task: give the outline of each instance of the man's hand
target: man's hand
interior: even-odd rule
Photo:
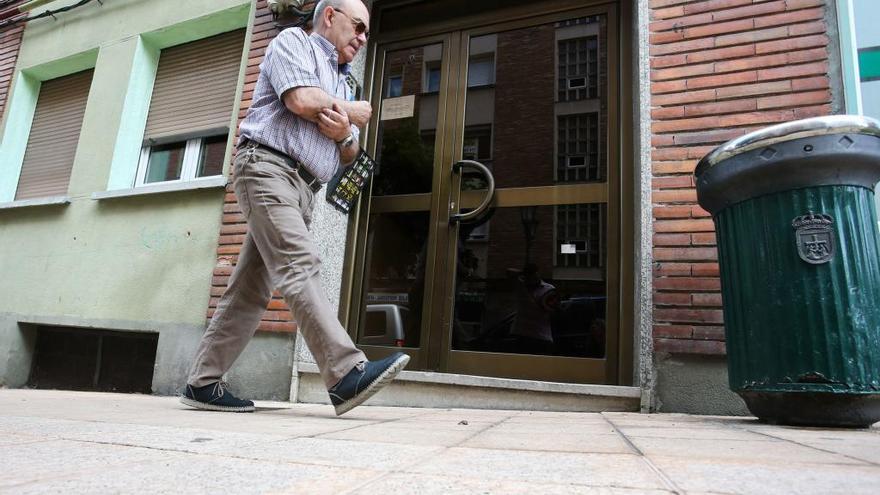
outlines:
[[[342,141],[351,134],[349,114],[338,105],[334,103],[332,108],[323,108],[317,118],[317,122],[319,130],[322,134],[336,142]]]
[[[367,101],[352,101],[350,102],[346,102],[347,112],[350,122],[360,128],[362,128],[369,122],[372,112],[371,104]]]

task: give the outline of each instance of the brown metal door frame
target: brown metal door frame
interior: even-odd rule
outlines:
[[[437,246],[444,245],[448,231],[436,217],[446,203],[441,191],[445,169],[450,168],[451,149],[447,138],[450,134],[447,111],[449,95],[454,93],[446,89],[456,68],[453,53],[457,53],[458,37],[451,33],[446,33],[374,45],[368,55],[367,66],[371,67],[369,85],[366,89],[373,102],[381,102],[386,58],[387,53],[408,48],[439,44],[443,46],[434,160],[431,193],[376,197],[364,193],[364,199],[351,215],[354,221],[349,222],[348,238],[355,241],[347,243],[340,312],[340,318],[356,343],[363,313],[359,303],[364,300],[364,286],[368,254],[365,244],[370,214],[388,212],[427,211],[431,219],[428,231],[428,245],[423,303],[427,315],[422,318],[420,333],[421,348],[403,348],[413,359],[413,366],[424,369],[430,366],[425,343],[429,341],[433,328],[431,314],[436,286],[433,282],[437,268],[435,264]],[[376,156],[381,107],[374,104],[374,110],[363,145],[372,156]],[[381,346],[359,345],[371,358],[385,356],[398,349]]]
[[[553,205],[580,203],[604,202],[608,209],[607,233],[608,245],[607,295],[608,299],[606,354],[604,359],[494,353],[452,350],[451,335],[454,306],[452,290],[456,276],[454,270],[439,271],[447,275],[439,292],[444,296],[440,332],[436,332],[428,352],[432,357],[440,353],[439,370],[465,374],[515,376],[529,369],[533,379],[588,383],[618,383],[618,375],[620,288],[619,272],[620,234],[620,181],[618,121],[618,87],[617,70],[619,66],[617,18],[616,5],[603,5],[562,11],[536,17],[498,22],[461,31],[458,84],[452,86],[458,93],[450,100],[455,102],[455,133],[453,139],[453,162],[461,159],[462,140],[464,136],[467,83],[467,63],[469,59],[469,40],[473,37],[545,24],[567,19],[595,15],[607,15],[608,79],[607,83],[609,92],[607,132],[608,168],[607,183],[496,189],[494,205],[499,207],[540,204]],[[448,181],[450,202],[456,209],[476,206],[480,193],[459,194],[458,176]],[[449,266],[456,266],[458,226],[450,228],[449,242],[444,257]]]
[[[632,273],[632,236],[625,232],[623,219],[630,218],[632,207],[625,204],[633,199],[632,185],[624,185],[622,179],[631,180],[632,173],[623,166],[633,158],[621,151],[621,145],[631,142],[631,131],[620,122],[632,122],[621,111],[620,102],[631,97],[631,89],[620,86],[620,75],[631,72],[621,64],[620,47],[631,45],[619,35],[620,19],[616,3],[591,2],[593,6],[584,6],[583,0],[553,0],[541,5],[544,16],[534,17],[535,6],[517,6],[501,13],[502,22],[497,12],[441,21],[432,25],[391,32],[378,32],[373,38],[367,61],[366,90],[374,102],[382,101],[385,54],[397,49],[443,43],[443,57],[432,185],[433,194],[377,198],[361,202],[349,225],[349,239],[355,241],[347,243],[340,316],[356,340],[364,289],[366,253],[362,243],[366,235],[369,211],[426,211],[424,206],[430,206],[429,249],[425,277],[424,315],[422,323],[420,349],[406,349],[414,358],[414,368],[482,374],[485,363],[503,374],[506,367],[540,366],[556,373],[549,380],[628,384],[632,382],[632,318],[631,311],[633,282],[622,276]],[[608,180],[604,183],[498,190],[495,206],[514,206],[525,204],[557,205],[590,202],[605,202],[608,207],[608,264],[608,334],[606,359],[570,358],[451,351],[450,342],[454,276],[449,267],[455,267],[457,228],[449,228],[450,203],[466,207],[479,201],[479,193],[470,192],[459,195],[459,178],[452,174],[451,167],[461,156],[467,76],[469,37],[547,23],[568,18],[596,14],[608,15],[607,27],[609,111],[607,124]],[[375,155],[381,109],[376,108],[366,135],[365,147]],[[383,9],[420,1],[377,0],[374,6],[374,26],[380,26]],[[396,349],[361,345],[372,356],[386,355]],[[588,372],[559,377],[561,369],[586,368]],[[456,361],[455,352],[471,354]],[[629,9],[624,6],[622,15],[627,16]]]

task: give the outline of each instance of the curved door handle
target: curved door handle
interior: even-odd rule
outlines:
[[[460,173],[461,169],[466,166],[475,168],[482,172],[488,182],[488,193],[480,205],[475,209],[467,213],[451,215],[449,220],[450,224],[469,221],[475,219],[486,210],[494,197],[495,189],[495,185],[494,178],[490,170],[483,164],[479,162],[471,160],[461,160],[453,165],[452,169],[453,173]]]

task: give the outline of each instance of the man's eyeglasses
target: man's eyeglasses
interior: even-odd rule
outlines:
[[[353,17],[343,11],[339,9],[334,7],[333,10],[349,18],[353,25],[356,35],[364,34],[365,37],[368,38],[370,34],[366,24],[363,21]]]

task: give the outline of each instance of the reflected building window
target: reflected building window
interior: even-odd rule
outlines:
[[[599,156],[599,118],[596,112],[582,114],[560,115],[557,119],[558,136],[557,141],[557,182],[594,181],[604,181],[605,167],[600,167]]]
[[[606,58],[608,54],[603,53],[606,27],[604,17],[591,16],[557,23],[555,36],[557,54],[556,75],[557,93],[555,109],[556,119],[556,171],[555,178],[557,182],[602,182],[607,180],[607,158],[604,148],[605,131],[604,124],[607,118],[607,103],[603,88],[607,81]]]
[[[492,160],[492,150],[491,137],[492,128],[491,124],[468,126],[464,132],[462,158],[467,160],[488,161]]]
[[[573,101],[594,98],[598,98],[598,36],[594,35],[571,39],[558,40],[558,101]]]
[[[392,98],[393,97],[400,97],[403,93],[403,78],[401,74],[396,76],[391,76],[387,83],[387,90],[386,97]]]
[[[472,57],[469,62],[468,75],[468,87],[471,88],[491,85],[495,83],[495,79],[494,54],[489,54],[476,57]]]
[[[439,61],[433,62],[426,62],[424,90],[425,93],[430,93],[439,92],[440,88],[441,74],[441,66]]]
[[[605,265],[605,233],[606,229],[605,220],[605,204],[582,204],[580,205],[565,205],[556,207],[556,233],[557,245],[555,262],[554,266],[558,269],[591,269],[587,271],[581,271],[579,275],[589,279],[604,279],[602,269]]]

